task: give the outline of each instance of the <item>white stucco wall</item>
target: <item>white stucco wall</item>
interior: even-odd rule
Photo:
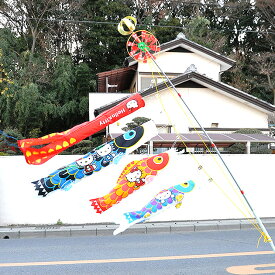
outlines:
[[[223,128],[268,128],[268,117],[266,113],[234,99],[207,88],[179,88],[178,90],[181,94],[184,100],[203,127],[211,127],[211,123],[218,123],[218,127]],[[159,97],[155,94],[144,98],[146,103],[144,107],[126,117],[111,125],[110,126],[110,132],[117,133],[121,132],[126,123],[138,116],[150,118],[157,124],[174,124],[178,132],[185,133],[189,132],[189,127],[198,127],[198,126],[187,109],[173,91],[167,89],[161,91]],[[101,94],[97,94],[95,102],[99,98]],[[107,100],[106,94],[102,97]]]
[[[157,62],[164,72],[169,73],[180,73],[180,74],[184,73],[187,68],[192,64],[196,65],[197,70],[200,74],[204,74],[208,77],[214,80],[219,81],[220,64],[217,63],[199,55],[195,53],[175,52],[165,52],[157,55]],[[150,59],[147,63],[139,62],[138,67],[138,72],[159,72],[158,68],[154,64]],[[139,86],[140,88],[140,83]]]
[[[268,128],[268,115],[262,111],[261,111],[235,99],[210,89],[206,88],[186,88],[184,89],[179,89],[183,98],[189,107],[199,120],[203,127],[211,127],[211,123],[215,122],[219,123],[219,127],[224,128]]]
[[[156,177],[154,181],[146,185],[101,215],[96,213],[90,205],[89,199],[101,196],[109,192],[114,186],[119,175],[124,167],[129,161],[145,157],[145,155],[131,155],[122,159],[120,163],[111,165],[100,172],[84,179],[76,184],[68,191],[54,191],[44,198],[38,196],[31,182],[49,174],[59,168],[76,160],[80,156],[69,156],[59,155],[40,166],[27,165],[22,156],[6,157],[0,157],[0,226],[15,224],[55,224],[59,219],[64,223],[80,224],[87,223],[113,222],[117,217],[121,217],[122,213],[127,211],[138,210],[144,205],[160,190],[190,179],[197,183],[195,190],[185,196],[183,206],[179,209],[170,209],[157,216],[153,221],[184,220],[200,220],[217,219],[240,218],[244,217],[227,198],[228,196],[235,204],[239,205],[236,194],[232,192],[229,184],[220,169],[209,155],[196,155],[197,160],[225,192],[226,197],[214,183],[208,181],[209,177],[201,170],[197,169],[197,164],[191,155],[172,155],[169,165]],[[275,184],[273,172],[275,161],[275,155],[224,155],[225,160],[237,180],[243,189],[258,215],[262,217],[275,217]],[[240,205],[241,210],[245,208]]]

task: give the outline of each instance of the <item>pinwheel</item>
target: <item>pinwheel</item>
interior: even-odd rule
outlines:
[[[140,30],[133,33],[131,35],[128,40],[126,44],[127,50],[129,55],[136,60],[145,62],[146,64],[147,60],[147,59],[154,58],[155,58],[154,54],[160,51],[160,46],[158,41],[155,37],[154,35],[149,32],[144,30]]]

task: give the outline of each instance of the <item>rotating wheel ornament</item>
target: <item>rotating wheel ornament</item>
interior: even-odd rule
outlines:
[[[139,61],[143,61],[145,64],[147,61],[147,59],[154,58],[155,60],[155,58],[154,54],[160,51],[160,46],[159,42],[155,37],[154,35],[149,32],[144,30],[140,30],[133,33],[132,34],[129,38],[126,44],[127,50],[129,55],[134,59]]]
[[[117,29],[119,30],[117,31],[123,35],[128,35],[132,33],[135,29],[137,22],[136,18],[135,18],[131,16],[126,16],[128,17],[123,18],[118,25]],[[126,30],[125,28],[126,26]]]

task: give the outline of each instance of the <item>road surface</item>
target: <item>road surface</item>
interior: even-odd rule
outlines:
[[[213,275],[234,274],[275,274],[275,254],[267,243],[261,242],[257,249],[257,244],[259,236],[258,232],[253,230],[234,230],[230,231],[217,231],[164,234],[137,234],[112,236],[53,238],[7,239],[0,240],[0,274],[67,274],[96,274],[113,275],[118,274],[141,275],[146,274],[192,275],[209,274]],[[275,236],[275,229],[269,229],[270,236]]]

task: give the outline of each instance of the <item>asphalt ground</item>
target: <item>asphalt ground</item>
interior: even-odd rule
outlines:
[[[0,239],[0,275],[19,274],[33,274],[37,275],[60,274],[73,275],[77,274],[114,275],[155,275],[192,275],[267,274],[275,274],[275,255],[268,243],[264,243],[263,239],[258,243],[259,233],[255,230],[223,230],[194,232],[146,234],[134,234],[111,236],[85,236],[67,238],[61,237],[44,238]],[[271,236],[275,236],[275,228],[269,230]]]

